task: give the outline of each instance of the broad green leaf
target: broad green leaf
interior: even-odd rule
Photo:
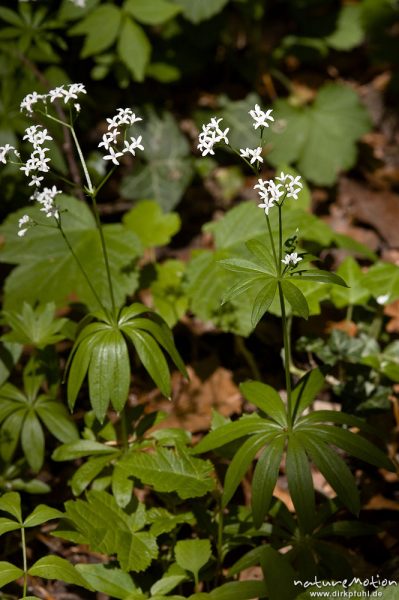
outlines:
[[[257,381],[248,381],[240,384],[240,390],[245,398],[274,420],[283,427],[285,427],[287,423],[286,410],[285,406],[280,396],[275,389],[268,385]]]
[[[21,528],[21,525],[15,521],[4,517],[0,517],[0,536],[10,531],[14,531]]]
[[[36,506],[32,513],[25,519],[24,523],[24,527],[34,527],[42,524],[50,520],[54,519],[58,519],[63,517],[63,513],[55,509],[42,504]]]
[[[118,53],[121,59],[132,74],[135,80],[140,81],[144,81],[145,71],[150,59],[151,51],[151,45],[143,29],[131,19],[125,16],[122,25],[121,31],[119,35],[117,47]]]
[[[1,587],[18,579],[23,575],[23,570],[6,561],[0,561],[0,587]]]
[[[144,248],[151,248],[156,246],[167,245],[175,233],[179,231],[181,224],[181,220],[178,214],[174,212],[167,214],[163,212],[161,206],[156,202],[152,200],[142,200],[123,216],[123,222],[126,228],[133,232],[140,240]]]
[[[139,478],[145,484],[153,486],[156,491],[165,492],[175,492],[183,499],[202,496],[214,488],[214,481],[211,476],[212,466],[209,461],[191,457],[186,451],[158,447],[154,453],[142,452],[133,452],[125,457],[119,466],[126,472],[127,476]]]
[[[253,518],[255,526],[259,528],[262,524],[265,517],[269,510],[272,499],[273,491],[277,481],[281,462],[285,444],[285,437],[281,436],[273,438],[263,451],[256,465],[252,481],[252,504]]]
[[[167,594],[183,581],[187,579],[187,575],[186,570],[181,567],[176,563],[172,563],[172,564],[162,578],[155,582],[151,587],[150,592],[152,597],[158,595],[162,596]],[[190,541],[198,542],[203,540],[187,540]],[[201,547],[198,548],[201,550]]]
[[[254,580],[247,580],[245,581],[235,581],[224,584],[212,590],[209,595],[209,600],[252,600],[256,598],[262,598],[266,597],[266,587],[264,581]]]
[[[27,299],[31,304],[53,302],[64,307],[66,301],[71,298],[78,299],[92,308],[99,309],[98,304],[57,228],[49,227],[49,220],[40,211],[39,206],[25,208],[9,216],[0,229],[5,241],[0,253],[0,261],[18,265],[6,279],[5,308],[19,309]],[[99,236],[93,215],[85,204],[71,197],[61,195],[58,203],[63,212],[63,228],[78,258],[89,275],[93,285],[105,306],[110,306],[110,296]],[[130,268],[132,263],[141,253],[141,244],[135,235],[118,224],[103,225],[114,288],[115,300],[117,304],[124,304],[126,294],[132,294],[138,284],[135,272]],[[32,228],[27,236],[22,239],[16,235],[18,219],[26,213],[36,221],[45,225]]]
[[[163,23],[177,15],[181,10],[179,7],[165,0],[151,0],[151,3],[146,0],[127,0],[124,4],[124,10],[128,12],[131,16],[140,22],[147,25],[158,25]]]
[[[390,471],[394,471],[394,466],[384,452],[364,438],[359,434],[355,434],[347,430],[323,425],[319,425],[314,429],[316,435],[321,435],[325,441],[345,450],[349,454],[378,467],[384,468]]]
[[[253,239],[246,242],[245,244],[247,248],[251,253],[254,256],[262,263],[263,263],[267,271],[276,276],[276,267],[273,255],[269,247],[260,241],[261,240]]]
[[[137,589],[129,575],[123,571],[110,565],[104,564],[77,564],[76,569],[86,582],[95,590],[102,593],[121,600],[125,600],[128,594],[135,591]]]
[[[351,89],[338,84],[328,83],[320,89],[312,106],[298,107],[291,105],[288,100],[278,100],[274,106],[274,116],[277,123],[284,123],[283,127],[269,128],[268,133],[268,141],[273,145],[267,160],[277,167],[281,162],[296,163],[298,169],[308,180],[321,185],[331,185],[335,182],[340,171],[351,168],[356,161],[356,141],[370,129],[370,120],[364,107],[360,104],[357,94]]]
[[[224,488],[222,498],[222,506],[226,507],[244,477],[256,454],[269,440],[271,436],[275,436],[274,432],[268,436],[263,433],[252,436],[244,442],[234,456],[234,457],[227,470],[224,482]]]
[[[235,440],[248,435],[254,435],[263,432],[267,433],[270,432],[270,425],[256,414],[249,415],[245,415],[236,421],[228,423],[212,431],[201,440],[193,449],[194,454],[204,453],[229,443]],[[277,432],[280,428],[276,427]]]
[[[81,54],[82,58],[101,53],[101,52],[109,47],[116,41],[120,27],[121,21],[121,9],[109,3],[96,7],[92,12],[69,31],[69,35],[79,35],[86,34],[86,39]]]
[[[154,340],[151,335],[144,331],[136,329],[127,325],[123,325],[122,330],[131,340],[139,357],[141,362],[155,383],[163,394],[169,398],[171,393],[170,375],[167,363],[163,354],[158,345]]]
[[[284,278],[281,282],[281,286],[284,296],[288,301],[291,306],[293,312],[297,314],[305,319],[307,319],[309,315],[309,308],[305,297],[298,287],[293,284],[289,281]]]
[[[157,313],[165,320],[169,327],[173,327],[186,312],[188,308],[188,298],[183,287],[183,283],[185,272],[185,262],[178,260],[170,259],[161,264],[156,264],[157,279],[150,286],[154,307]]]
[[[0,511],[3,511],[15,517],[19,523],[23,523],[22,522],[21,501],[20,494],[16,492],[8,492],[0,496]]]
[[[262,317],[269,308],[273,301],[276,294],[277,286],[277,280],[271,279],[265,283],[257,294],[254,301],[251,314],[251,322],[253,327],[255,328],[257,324]]]
[[[103,455],[114,454],[118,452],[116,449],[98,442],[90,440],[78,440],[80,441],[64,444],[55,450],[51,458],[56,461],[68,461],[94,455]]]
[[[44,458],[44,447],[45,443],[43,430],[39,420],[34,411],[29,411],[26,415],[22,428],[21,435],[21,444],[26,458],[30,466],[35,473],[39,471],[43,464]]]
[[[79,439],[79,435],[78,430],[74,422],[71,418],[65,406],[58,402],[44,399],[46,400],[36,402],[36,412],[49,431],[60,441],[66,443]]]
[[[256,236],[267,235],[266,225],[263,219],[261,218],[259,209],[254,202],[248,201],[239,204],[230,210],[219,220],[208,223],[203,227],[204,231],[209,232],[213,235],[216,249],[228,249],[253,240]]]
[[[74,472],[73,476],[70,482],[73,494],[76,496],[80,495],[111,461],[114,458],[112,453],[105,456],[102,456],[91,458]]]
[[[147,521],[151,526],[150,530],[153,535],[157,537],[162,534],[171,532],[177,527],[182,524],[186,524],[195,525],[195,520],[194,516],[191,512],[179,513],[174,515],[163,508],[152,508],[147,511]]]
[[[1,427],[1,432],[0,455],[5,462],[7,462],[11,460],[15,452],[18,442],[26,413],[26,409],[19,409],[8,415]]]
[[[325,38],[328,45],[336,50],[343,51],[351,50],[362,43],[365,33],[362,23],[362,5],[348,4],[342,6],[337,19],[336,28],[334,32]]]
[[[189,144],[171,113],[165,112],[158,116],[154,111],[150,111],[146,114],[145,125],[135,124],[135,133],[142,135],[144,150],[142,154],[147,164],[137,167],[132,175],[127,175],[122,181],[121,192],[124,197],[134,199],[154,199],[164,211],[170,211],[178,204],[193,175],[193,167]]]
[[[130,476],[128,469],[123,468],[123,458],[119,461],[117,461],[114,467],[112,475],[112,492],[118,505],[122,508],[128,505],[132,498],[133,488],[133,480],[129,478]]]
[[[60,580],[71,584],[78,585],[87,589],[91,590],[92,588],[75,568],[75,567],[66,560],[58,556],[50,555],[51,556],[44,557],[38,560],[28,571],[29,575],[46,579]]]
[[[313,527],[315,514],[315,502],[312,475],[307,455],[301,442],[294,433],[289,436],[286,459],[286,472],[290,494],[298,515],[299,522],[305,531],[311,531]]]
[[[157,558],[158,550],[156,538],[149,533],[145,532],[141,532],[132,534],[126,531],[119,534],[119,544],[118,559],[123,570],[139,572],[147,569],[151,563],[153,559]]]
[[[212,17],[221,11],[230,0],[212,0],[212,2],[205,2],[202,0],[173,0],[173,2],[181,8],[185,18],[195,24],[197,24]]]
[[[362,283],[370,292],[375,299],[383,304],[390,303],[399,298],[399,268],[397,265],[380,261],[376,264],[370,267],[368,271],[364,275]]]
[[[296,575],[287,557],[278,552],[270,546],[265,546],[261,555],[261,564],[268,592],[268,598],[271,600],[291,600],[297,596],[297,590],[294,583]]]
[[[319,368],[315,368],[305,374],[296,385],[292,392],[292,407],[294,416],[299,416],[315,399],[317,394],[322,388],[324,384],[324,376]]]
[[[325,444],[321,444],[319,440],[315,439],[309,433],[303,434],[297,431],[296,435],[319,470],[333,488],[344,505],[356,515],[358,515],[360,508],[360,500],[358,491],[353,477],[349,469],[343,460],[338,455]]]
[[[335,286],[331,289],[331,298],[335,306],[341,308],[350,305],[365,304],[370,296],[369,290],[365,288],[362,282],[363,280],[363,274],[361,269],[357,262],[351,257],[347,257],[341,264],[338,269],[337,274],[341,276],[349,287]]]
[[[174,551],[177,564],[182,568],[194,574],[195,580],[198,581],[198,574],[200,570],[209,560],[212,554],[210,541],[207,539],[193,539],[191,540],[181,540],[176,543]]]

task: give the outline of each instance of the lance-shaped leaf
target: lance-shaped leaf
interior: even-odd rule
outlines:
[[[24,575],[23,570],[6,561],[0,561],[0,587],[1,587],[18,579]]]
[[[251,316],[251,322],[253,327],[256,327],[257,324],[262,317],[267,311],[272,303],[276,293],[277,287],[277,280],[273,278],[266,281],[256,296],[253,304]]]
[[[313,462],[335,491],[340,499],[353,514],[358,515],[360,508],[360,500],[358,491],[353,477],[348,467],[340,457],[324,443],[320,443],[319,439],[315,438],[307,431],[305,435],[296,431],[296,437],[300,440]]]
[[[245,441],[236,453],[226,473],[224,484],[224,489],[222,499],[222,506],[225,507],[231,499],[258,451],[263,446],[269,441],[270,435],[274,435],[274,433],[267,436],[263,433],[251,436],[250,438]]]
[[[280,396],[275,389],[268,385],[257,381],[248,381],[240,384],[240,389],[245,398],[256,406],[262,411],[273,419],[284,428],[287,423],[286,408]]]
[[[281,280],[281,286],[284,296],[290,304],[293,312],[297,314],[305,319],[307,319],[309,315],[309,307],[305,297],[298,287],[293,284],[289,281],[285,279]]]
[[[370,425],[363,419],[340,411],[328,410],[316,410],[318,411],[311,412],[307,415],[301,417],[297,422],[298,428],[302,425],[321,423],[327,423],[329,422],[337,424],[348,425],[352,427],[355,427],[365,432],[378,437],[383,437],[383,433],[374,427]]]
[[[348,287],[345,281],[340,276],[335,273],[330,272],[322,270],[313,269],[311,270],[303,271],[299,271],[289,277],[289,280],[294,280],[313,281],[323,283],[327,283]]]
[[[315,514],[315,501],[313,483],[309,462],[306,452],[301,442],[293,432],[289,437],[288,442],[286,461],[286,472],[290,494],[298,515],[299,522],[305,531],[311,531],[313,527]]]
[[[124,600],[128,597],[130,593],[134,593],[137,589],[132,580],[129,574],[108,564],[97,563],[99,564],[79,564],[75,567],[79,573],[92,588],[99,592],[120,600]]]
[[[47,556],[40,559],[29,569],[28,574],[32,576],[64,581],[68,583],[80,586],[90,590],[92,590],[91,586],[90,586],[70,562],[60,557],[50,555],[52,556]]]
[[[270,546],[264,546],[261,556],[261,565],[268,591],[268,596],[270,600],[291,600],[297,596],[297,590],[294,584],[295,573],[287,557],[278,552]]]
[[[265,517],[269,510],[272,499],[273,492],[278,478],[279,471],[285,444],[285,435],[275,436],[263,451],[256,465],[252,481],[252,506],[253,518],[255,526],[259,528],[262,524]]]
[[[32,513],[25,519],[24,523],[24,527],[34,527],[42,524],[50,520],[62,518],[63,517],[63,513],[51,507],[41,504],[36,506]]]
[[[264,581],[254,580],[248,580],[244,581],[237,581],[226,583],[212,590],[209,594],[209,600],[251,600],[255,598],[265,598],[267,595]]]
[[[21,498],[19,493],[15,492],[8,492],[0,496],[0,510],[12,515],[19,523],[22,523]]]
[[[324,377],[319,368],[308,371],[304,377],[303,376],[292,391],[292,403],[293,415],[300,415],[314,400],[317,394],[322,388],[324,384]]]

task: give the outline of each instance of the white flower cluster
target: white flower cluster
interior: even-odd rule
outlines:
[[[274,122],[274,118],[271,115],[273,109],[270,109],[265,112],[261,110],[259,105],[256,104],[254,109],[249,111],[250,116],[252,117],[254,121],[253,125],[256,130],[259,127],[269,127],[268,121]]]
[[[297,252],[292,252],[294,253],[286,254],[284,258],[281,262],[285,264],[287,266],[296,266],[302,259],[303,258],[298,256]]]
[[[32,114],[34,109],[32,107],[39,102],[46,103],[48,99],[52,103],[56,99],[62,99],[66,105],[71,100],[78,100],[78,95],[87,93],[84,84],[80,83],[74,83],[67,85],[62,85],[50,90],[48,94],[39,94],[35,91],[25,97],[22,101],[20,107],[21,111],[25,111],[29,114]],[[74,103],[74,107],[78,113],[80,110],[80,106],[78,103]]]
[[[44,187],[42,191],[36,190],[30,199],[37,201],[42,207],[40,210],[45,213],[46,217],[53,217],[57,219],[59,218],[59,208],[55,205],[54,200],[56,196],[62,193],[54,184],[52,188]]]
[[[102,136],[102,140],[98,145],[99,148],[103,147],[109,154],[103,156],[104,160],[111,160],[114,165],[119,165],[118,158],[122,157],[124,153],[129,153],[135,156],[135,150],[144,150],[142,143],[142,136],[138,136],[137,138],[131,136],[129,140],[123,140],[123,147],[117,148],[118,141],[117,139],[121,133],[119,127],[123,126],[128,127],[133,125],[137,122],[142,120],[141,118],[136,116],[130,108],[118,108],[115,116],[111,118],[107,118],[108,126],[108,131]]]
[[[281,172],[280,176],[276,177],[275,180],[266,180],[258,179],[258,183],[253,188],[258,190],[258,195],[263,202],[257,205],[264,210],[267,216],[269,214],[269,210],[279,202],[280,198],[292,198],[296,200],[298,199],[298,194],[301,190],[303,186],[300,176],[294,178],[292,175]]]
[[[13,151],[15,156],[19,159],[20,155],[19,153],[15,148],[15,147],[7,143],[5,146],[1,146],[0,149],[0,163],[6,164],[7,160],[7,154],[12,151]]]
[[[27,232],[30,227],[34,225],[34,223],[29,216],[25,214],[20,218],[18,222],[18,226],[19,230],[18,231],[18,235],[19,237],[23,237]]]
[[[197,147],[201,152],[204,157],[208,154],[214,155],[215,153],[213,149],[214,145],[223,141],[225,143],[229,146],[229,141],[226,134],[230,131],[228,127],[224,131],[220,129],[219,124],[223,119],[219,118],[212,117],[210,122],[202,126],[202,131],[199,136],[199,143]]]

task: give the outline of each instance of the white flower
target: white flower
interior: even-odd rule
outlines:
[[[106,119],[108,123],[108,130],[110,130],[119,126],[119,119],[118,115],[115,115],[114,117]]]
[[[81,111],[81,107],[79,103],[75,103],[74,106],[75,110],[79,113]]]
[[[274,122],[274,118],[271,116],[272,108],[265,112],[261,110],[258,104],[256,104],[253,110],[248,111],[250,115],[254,121],[253,125],[256,130],[259,127],[269,127],[268,121]]]
[[[34,175],[33,175],[31,180],[29,184],[27,185],[31,186],[34,185],[40,188],[41,182],[44,178],[42,177],[38,177]]]
[[[50,90],[48,95],[50,98],[50,102],[52,103],[55,99],[60,98],[62,98],[65,92],[64,85],[62,85]]]
[[[43,206],[40,210],[46,214],[46,217],[53,217],[58,219],[59,215],[58,207],[54,204],[54,200],[57,195],[63,193],[57,189],[55,185],[51,188],[44,187],[41,192],[37,191],[31,196],[31,200],[35,200]]]
[[[52,141],[53,139],[48,133],[47,129],[42,128],[38,125],[29,127],[25,130],[25,134],[22,140],[28,140],[32,144],[35,149],[38,149],[46,140]]]
[[[122,156],[123,156],[123,153],[121,152],[115,151],[115,149],[111,146],[108,148],[109,154],[104,156],[104,160],[111,160],[115,165],[119,165],[119,161],[117,159]]]
[[[30,218],[29,216],[25,214],[19,219],[18,223],[18,227],[19,229],[17,235],[20,237],[24,237],[28,230],[34,223]]]
[[[298,199],[298,193],[302,190],[303,186],[300,176],[293,177],[292,175],[281,172],[280,176],[276,177],[276,181],[279,181],[285,190],[286,196],[288,198],[292,198],[296,200]]]
[[[129,108],[118,108],[117,111],[118,111],[116,116],[115,117],[118,121],[118,125],[123,124],[128,125],[132,125],[137,122],[142,121],[141,117],[136,117],[135,113]]]
[[[258,204],[258,207],[263,208],[266,215],[270,214],[269,213],[270,208],[271,208],[275,205],[275,201],[274,198],[271,198],[265,197],[263,203]]]
[[[286,254],[284,258],[281,262],[288,266],[288,265],[292,265],[294,266],[298,264],[302,259],[303,258],[298,256],[297,252],[292,252],[294,253]]]
[[[240,155],[241,157],[250,159],[250,163],[253,165],[256,160],[259,164],[259,162],[263,162],[263,158],[261,156],[262,148],[260,147],[255,148],[257,149],[252,149],[248,148],[244,149],[240,149]]]
[[[16,151],[15,148],[11,145],[7,143],[5,146],[0,147],[0,162],[4,164],[6,164],[6,159],[7,153],[13,150],[15,154]]]
[[[134,157],[135,155],[135,149],[144,150],[144,148],[142,144],[141,145],[142,135],[137,138],[131,137],[130,140],[130,144],[128,141],[124,141],[125,148],[123,150],[124,153],[130,152]]]
[[[390,297],[390,296],[389,292],[388,294],[381,295],[376,298],[377,303],[380,305],[385,305],[388,301]]]
[[[46,96],[40,95],[35,91],[25,96],[20,105],[20,109],[21,111],[25,109],[28,113],[33,113],[32,105],[36,104],[39,100],[44,100]]]
[[[224,131],[220,129],[219,124],[222,120],[222,118],[217,119],[213,116],[208,124],[202,126],[202,131],[199,135],[199,142],[200,142],[197,146],[203,156],[206,156],[208,154],[214,155],[213,147],[216,143],[225,142],[228,146],[229,142],[227,136],[229,130],[227,127]]]
[[[276,185],[273,180],[266,180],[258,179],[258,183],[253,187],[258,190],[258,194],[260,198],[263,202],[257,205],[264,209],[266,214],[268,215],[270,209],[278,202],[280,198],[284,193],[281,189],[281,185]]]
[[[54,93],[56,90],[63,95],[61,96],[57,95],[57,97],[63,97],[65,105],[68,101],[72,99],[76,100],[78,98],[78,94],[87,94],[84,84],[80,83],[74,83],[68,85],[68,90],[63,86],[59,87],[54,90],[50,91],[49,94]]]

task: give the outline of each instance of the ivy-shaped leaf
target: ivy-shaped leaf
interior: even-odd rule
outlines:
[[[318,93],[312,106],[296,107],[287,100],[277,100],[274,114],[276,125],[267,130],[267,139],[272,147],[267,160],[276,167],[282,162],[295,163],[300,173],[309,180],[319,185],[332,185],[336,180],[339,173],[352,167],[356,160],[356,141],[370,129],[370,120],[364,107],[360,104],[357,94],[349,88],[336,84],[326,84]]]

